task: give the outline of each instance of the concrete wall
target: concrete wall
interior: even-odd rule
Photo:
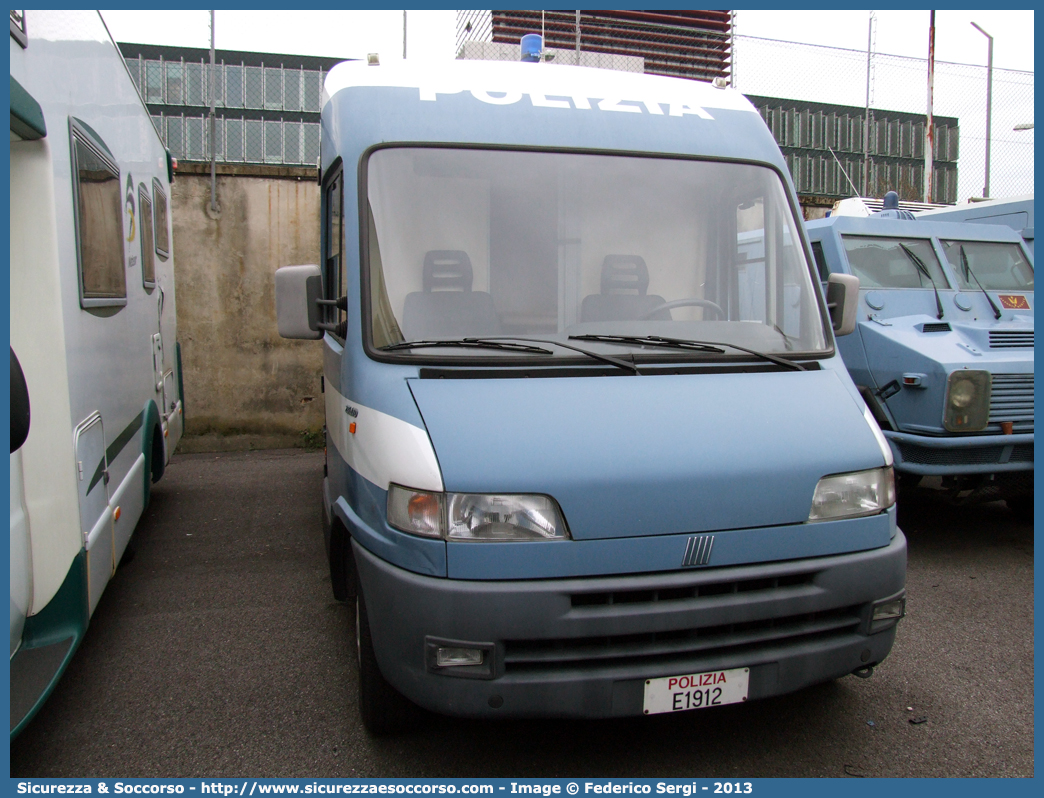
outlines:
[[[172,197],[178,338],[181,344],[186,411],[186,426],[181,451],[200,451],[310,445],[322,445],[319,434],[325,417],[320,389],[321,347],[318,341],[289,341],[278,337],[274,298],[274,273],[279,266],[319,262],[319,223],[320,193],[314,170],[283,167],[221,167],[216,183],[220,214],[211,214],[209,164],[182,164],[172,186]]]

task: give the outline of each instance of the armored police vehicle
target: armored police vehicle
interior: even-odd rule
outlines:
[[[921,484],[946,490],[957,501],[1005,500],[1022,517],[1032,517],[1034,355],[1033,350],[1033,257],[1021,235],[1003,225],[934,221],[936,213],[916,217],[904,211],[888,210],[862,218],[841,215],[806,224],[822,281],[838,273],[859,277],[858,319],[855,334],[839,340],[839,349],[852,376],[891,445],[901,486]]]

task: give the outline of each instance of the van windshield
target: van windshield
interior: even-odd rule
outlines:
[[[944,253],[957,277],[959,286],[966,290],[980,290],[975,278],[985,290],[1000,290],[1033,291],[1034,270],[1023,254],[1019,245],[1014,243],[943,240],[942,244]],[[962,261],[961,252],[962,248],[965,256]]]
[[[429,345],[433,342],[507,336],[567,343],[571,336],[671,337],[733,344],[760,352],[819,353],[828,350],[825,326],[793,214],[777,173],[751,164],[589,154],[411,147],[376,150],[367,161],[369,316],[372,347],[432,359],[467,356],[511,360],[526,356],[526,349]],[[631,359],[721,357],[720,350],[667,350],[632,342],[586,341],[584,348]],[[577,357],[576,351],[548,345],[555,358]],[[412,351],[403,342],[429,343]],[[729,357],[750,357],[730,348]]]

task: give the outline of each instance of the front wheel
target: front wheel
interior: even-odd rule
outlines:
[[[359,671],[359,705],[362,722],[367,731],[374,735],[385,735],[399,733],[416,724],[420,716],[419,708],[410,702],[390,685],[381,674],[374,651],[362,587],[356,591],[356,643]]]

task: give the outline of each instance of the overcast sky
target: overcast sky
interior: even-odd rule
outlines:
[[[383,60],[402,58],[403,10],[357,11],[318,11],[230,10],[216,12],[216,47],[224,49],[355,58],[377,51]],[[987,39],[969,24],[973,20],[994,37],[994,63],[995,67],[1032,71],[1034,54],[1034,11],[958,11],[936,11],[936,59],[975,64],[986,64]],[[866,50],[868,11],[792,11],[756,10],[736,12],[736,34]],[[136,11],[123,10],[101,12],[116,41],[199,47],[209,47],[209,11]],[[929,17],[928,11],[877,10],[876,52],[927,58]],[[407,12],[407,55],[410,60],[426,58],[454,58],[456,11],[419,10]]]

